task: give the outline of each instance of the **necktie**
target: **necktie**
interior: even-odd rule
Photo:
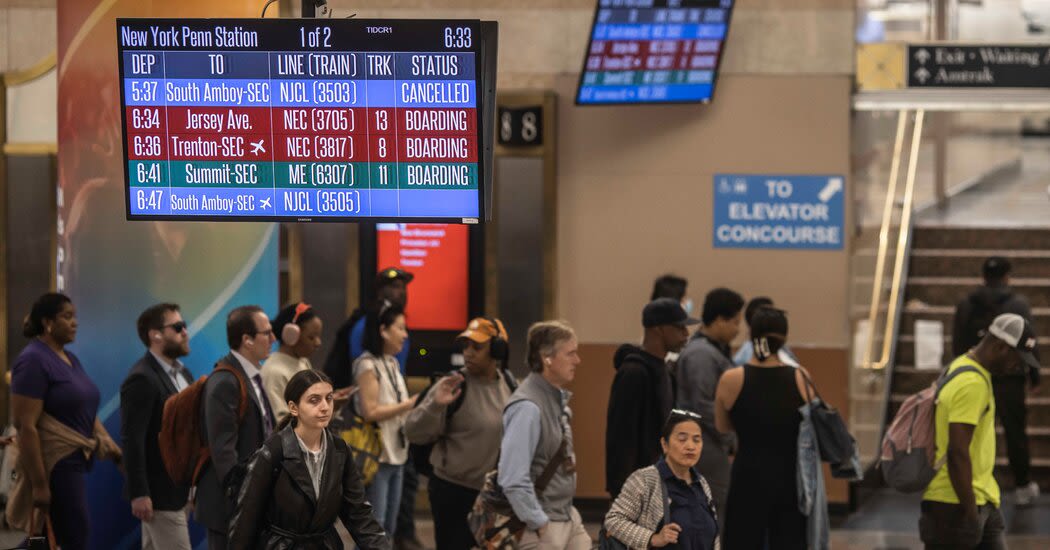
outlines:
[[[262,379],[260,374],[253,375],[253,381],[256,386],[259,395],[261,395],[261,399],[264,412],[263,416],[265,433],[268,437],[273,432],[274,426],[274,419],[271,407],[262,384]]]
[[[183,390],[187,384],[184,375],[188,375],[187,369],[183,366],[177,364],[173,366],[171,374],[177,392]]]

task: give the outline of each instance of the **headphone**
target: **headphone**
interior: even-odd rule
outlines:
[[[508,341],[500,334],[505,334],[506,330],[502,322],[497,319],[489,317],[482,317],[492,324],[496,329],[496,334],[491,337],[490,342],[490,354],[493,359],[499,360],[505,362],[509,359],[510,351]]]
[[[297,344],[301,335],[301,327],[296,324],[299,317],[313,308],[304,302],[300,302],[296,305],[294,315],[291,321],[286,324],[282,329],[281,334],[281,339],[283,343],[289,346],[293,346]]]

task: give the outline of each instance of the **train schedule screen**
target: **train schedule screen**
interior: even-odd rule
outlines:
[[[472,223],[482,216],[482,114],[479,21],[212,19],[180,20],[118,19],[117,26],[124,132],[127,215],[129,219],[290,220],[410,220]]]
[[[684,103],[707,103],[712,99],[720,61],[729,25],[734,0],[598,0],[589,45],[580,79],[576,103],[581,105],[606,104]]]

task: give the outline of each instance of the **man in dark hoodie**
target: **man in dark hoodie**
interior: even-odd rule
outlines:
[[[678,352],[688,340],[688,326],[698,324],[699,320],[689,318],[680,301],[670,298],[658,298],[645,306],[642,313],[642,322],[645,332],[641,347],[631,344],[623,344],[614,355],[614,366],[617,371],[612,385],[607,414],[606,441],[606,488],[614,500],[625,481],[635,470],[654,464],[661,454],[659,440],[662,426],[674,405],[674,391],[670,369],[664,359],[668,352]]]
[[[979,342],[996,316],[1005,313],[1012,313],[1022,316],[1031,326],[1032,322],[1030,306],[1025,298],[1012,290],[1009,286],[1010,262],[1004,257],[991,257],[984,261],[982,269],[984,285],[976,289],[957,305],[954,319],[952,349],[954,357],[965,353]],[[1034,388],[1040,381],[1039,369],[1029,368],[1024,362],[1019,362],[1005,374],[993,375],[992,379],[997,412],[1004,429],[1010,467],[1015,481],[1017,502],[1021,506],[1029,505],[1039,494],[1039,486],[1030,479],[1030,455],[1026,431],[1027,411],[1025,400],[1026,375]]]

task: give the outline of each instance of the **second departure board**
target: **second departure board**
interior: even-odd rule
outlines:
[[[590,41],[579,83],[576,101],[578,105],[668,103],[707,103],[712,99],[722,53],[729,26],[733,0],[598,0]]]
[[[494,88],[495,38],[483,36],[481,21],[272,19],[242,20],[167,20],[119,19],[117,25],[124,124],[128,219],[286,220],[412,220],[475,223],[484,216],[484,183],[492,133],[483,132],[487,91]]]

